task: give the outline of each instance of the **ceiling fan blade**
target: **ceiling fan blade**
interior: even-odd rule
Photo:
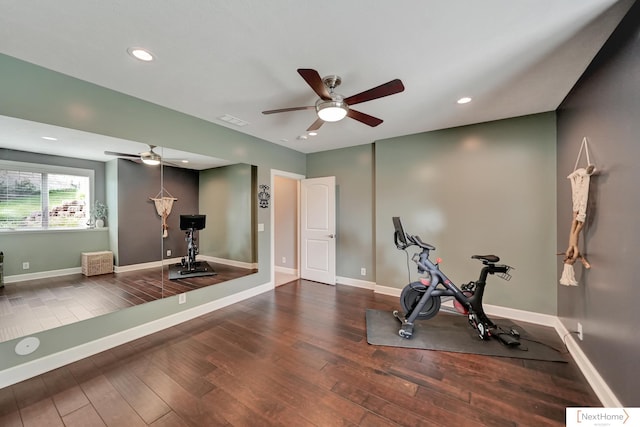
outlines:
[[[364,102],[387,96],[401,92],[405,89],[402,83],[399,79],[396,79],[376,87],[344,99],[344,101],[349,105],[353,105]]]
[[[319,118],[306,130],[309,131],[314,131],[319,129],[324,123],[325,122],[321,119]]]
[[[315,106],[306,106],[302,107],[295,107],[279,109],[263,111],[262,114],[271,114],[285,112],[303,110],[315,109]]]
[[[130,158],[134,159],[138,159],[140,157],[139,153],[138,155],[126,153],[113,152],[109,151],[104,151],[104,154],[118,157]]]
[[[383,120],[367,114],[351,109],[348,110],[347,116],[351,118],[361,122],[369,126],[373,127],[377,126],[383,122]]]
[[[329,92],[323,82],[321,77],[317,71],[312,69],[297,69],[298,72],[314,91],[318,96],[324,100],[330,100],[331,98]]]

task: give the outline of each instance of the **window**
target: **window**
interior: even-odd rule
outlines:
[[[49,229],[70,229],[85,228],[90,217],[90,211],[94,172],[90,170],[16,162],[0,161],[0,230]]]

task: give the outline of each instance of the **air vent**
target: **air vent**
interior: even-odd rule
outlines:
[[[235,125],[241,127],[248,125],[249,123],[245,121],[230,115],[226,114],[218,118],[221,120]]]

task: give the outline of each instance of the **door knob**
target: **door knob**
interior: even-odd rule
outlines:
[[[335,236],[334,234],[331,234],[327,237],[332,238],[336,237]]]

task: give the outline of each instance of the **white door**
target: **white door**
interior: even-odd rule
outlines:
[[[301,278],[333,285],[336,283],[336,264],[335,259],[336,255],[335,202],[335,177],[323,177],[321,178],[305,179],[301,181],[300,201],[301,205],[301,217],[300,221],[301,231],[300,237],[301,245]]]

